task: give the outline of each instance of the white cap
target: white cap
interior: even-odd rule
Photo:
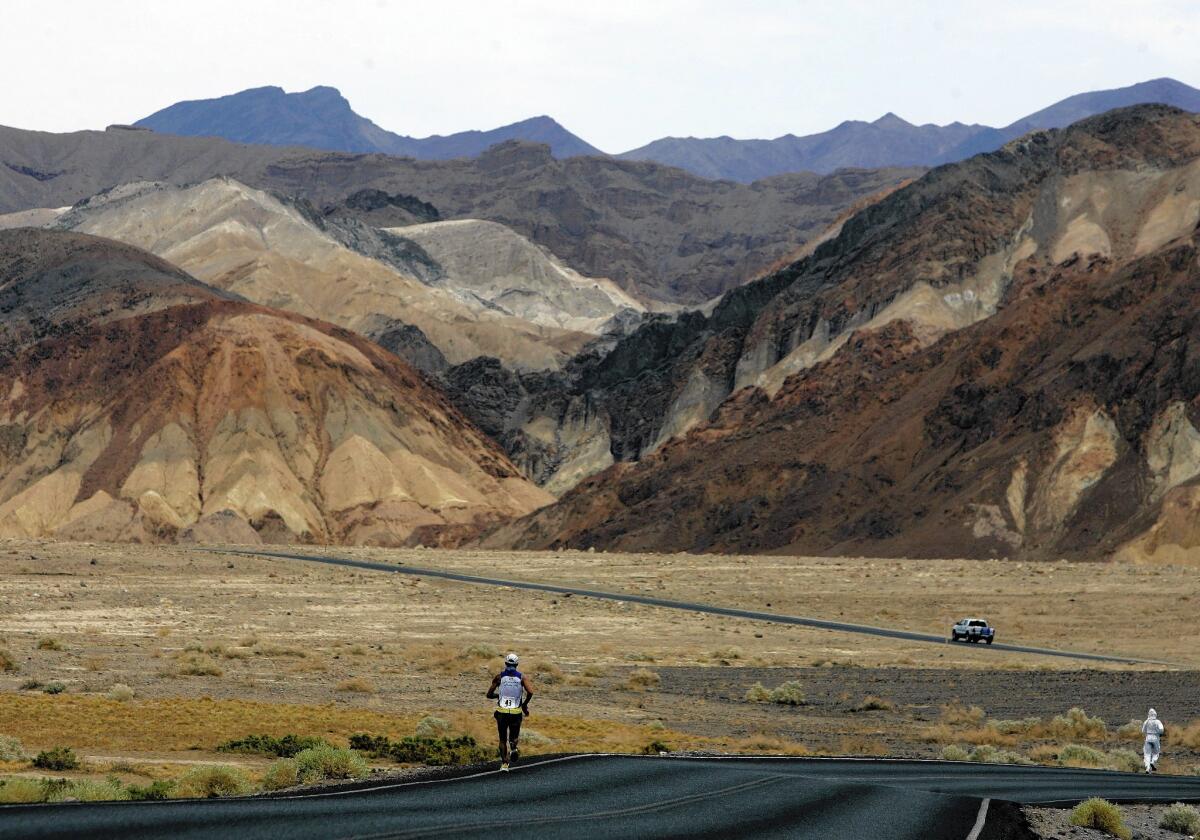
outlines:
[[[514,652],[509,652],[505,657],[505,664],[515,666],[518,664],[518,655]]]

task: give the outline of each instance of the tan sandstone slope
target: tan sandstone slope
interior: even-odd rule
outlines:
[[[185,188],[161,184],[129,184],[93,197],[57,219],[58,225],[136,245],[173,262],[205,282],[269,306],[327,320],[365,334],[381,315],[418,327],[453,365],[481,355],[494,356],[519,369],[556,368],[592,336],[508,315],[494,307],[466,304],[458,295],[430,286],[386,263],[350,249],[321,227],[321,220],[300,207],[227,178],[218,178]]]
[[[610,280],[583,276],[507,226],[491,221],[467,219],[426,223],[387,230],[417,244],[440,266],[442,273],[436,284],[474,307],[483,305],[540,325],[595,334],[603,333],[617,315],[644,312],[646,307]]]
[[[376,543],[453,541],[487,523],[530,512],[551,497],[520,476],[508,459],[407,365],[374,345],[334,326],[256,305],[208,288],[157,258],[121,244],[79,234],[24,229],[0,232],[0,365],[0,536],[48,536],[83,539],[146,540],[298,541]],[[35,331],[14,326],[32,319]]]

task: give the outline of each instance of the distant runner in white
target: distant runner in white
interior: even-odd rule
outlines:
[[[1146,773],[1157,772],[1157,763],[1161,755],[1161,737],[1164,732],[1164,724],[1158,719],[1156,709],[1150,708],[1147,717],[1142,726],[1142,732],[1145,737],[1143,750]]]

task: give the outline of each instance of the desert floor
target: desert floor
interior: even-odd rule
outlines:
[[[1200,756],[1200,652],[1192,635],[1200,581],[1195,568],[1101,564],[655,555],[564,552],[522,553],[337,548],[314,552],[515,579],[549,582],[940,633],[965,614],[989,618],[1003,641],[1160,659],[1178,667],[1102,665],[960,645],[922,644],[593,600],[178,547],[0,541],[0,643],[17,669],[0,674],[0,734],[19,738],[28,752],[66,744],[88,758],[91,771],[156,775],[193,762],[241,763],[253,771],[267,760],[214,752],[219,743],[253,733],[318,735],[340,744],[353,732],[404,736],[429,715],[490,745],[493,731],[485,690],[504,650],[518,650],[537,690],[525,745],[529,752],[638,751],[651,744],[689,750],[936,756],[948,745],[1013,750],[1036,761],[1053,761],[1069,741],[1109,754],[1138,746],[1137,736],[1116,730],[1154,704],[1172,729],[1165,769],[1188,773]],[[746,694],[757,683],[769,689],[794,681],[804,703],[754,702]],[[1108,722],[1106,731],[1052,724],[1053,717],[1076,705]],[[37,773],[13,762],[2,772]]]

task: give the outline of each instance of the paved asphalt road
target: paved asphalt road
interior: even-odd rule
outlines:
[[[578,756],[529,762],[503,774],[492,769],[438,782],[369,783],[356,789],[280,797],[150,803],[68,804],[0,807],[0,836],[7,838],[236,838],[242,840],[450,837],[558,838],[739,837],[838,840],[1009,840],[1027,835],[1011,833],[1012,803],[1072,804],[1095,794],[1118,801],[1200,801],[1200,778],[1125,774],[1088,770],[869,759],[717,758]]]
[[[253,556],[305,561],[414,576],[437,578],[478,585],[498,586],[579,596],[740,618],[927,643],[948,644],[947,636],[802,617],[677,601],[641,595],[598,591],[559,585],[483,577],[448,571],[349,559],[338,557],[267,551],[232,550],[220,552]],[[1124,656],[1087,653],[1001,643],[972,646],[999,652],[1018,652],[1093,661],[1166,665],[1172,663]]]

